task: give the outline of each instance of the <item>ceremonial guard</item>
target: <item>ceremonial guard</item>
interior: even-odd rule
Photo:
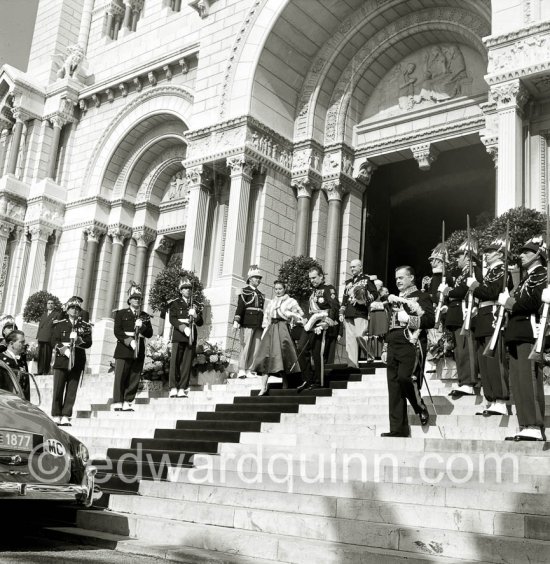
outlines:
[[[16,329],[8,332],[5,338],[5,349],[0,354],[0,359],[5,363],[15,372],[26,400],[30,401],[30,384],[27,365],[25,358],[25,336],[23,332]]]
[[[192,363],[196,350],[197,326],[203,326],[203,321],[200,304],[194,303],[193,289],[191,281],[186,278],[181,281],[178,288],[181,296],[170,304],[169,317],[170,322],[173,327],[172,342],[169,376],[169,384],[170,388],[169,397],[188,397],[189,385]]]
[[[309,311],[310,317],[304,327],[304,331],[298,344],[299,356],[299,361],[304,381],[297,389],[299,393],[305,389],[313,389],[321,387],[324,382],[324,350],[337,337],[329,330],[338,324],[339,304],[334,286],[325,283],[324,275],[321,269],[313,266],[309,271],[308,276],[313,290],[309,300]],[[311,364],[313,360],[313,371]]]
[[[247,285],[242,290],[239,296],[233,324],[235,330],[240,330],[240,340],[241,350],[239,358],[238,371],[239,378],[244,378],[252,374],[254,358],[259,346],[262,334],[263,313],[265,300],[265,296],[258,288],[262,278],[261,272],[256,264],[251,266],[248,272]]]
[[[74,300],[78,301],[78,304],[79,302],[81,308],[80,317],[83,321],[88,322],[89,322],[89,312],[86,310],[84,310],[84,304],[83,306],[84,299],[79,296],[75,295],[71,297],[69,301]]]
[[[7,349],[7,344],[6,337],[13,331],[18,330],[15,319],[12,315],[6,314],[0,318],[0,328],[1,332],[0,347],[0,353]]]
[[[467,278],[467,284],[474,297],[479,301],[477,314],[475,320],[474,334],[477,345],[477,357],[483,392],[487,403],[486,408],[478,413],[485,416],[498,415],[508,415],[507,404],[509,400],[508,373],[503,340],[499,339],[494,356],[483,355],[493,335],[498,304],[497,299],[503,288],[503,279],[506,275],[508,282],[507,286],[511,289],[511,278],[505,271],[505,266],[503,261],[506,243],[505,238],[496,238],[484,250],[484,258],[488,269],[481,283],[474,277]]]
[[[369,311],[369,306],[378,297],[378,292],[373,282],[368,275],[363,273],[363,266],[361,260],[353,260],[350,264],[352,278],[345,281],[345,286],[339,318],[340,322],[344,324],[346,344],[346,351],[351,365],[357,367],[359,356],[359,348],[358,339],[367,335]]]
[[[455,340],[454,356],[456,364],[458,380],[458,386],[452,389],[449,395],[454,399],[467,395],[475,395],[475,386],[477,382],[477,361],[476,348],[472,332],[463,328],[468,315],[468,301],[474,299],[469,297],[469,288],[467,283],[471,269],[477,280],[482,280],[481,272],[477,265],[477,247],[474,242],[464,241],[455,253],[460,273],[456,278],[452,288],[442,282],[439,289],[448,300],[448,307],[445,318],[445,327],[453,332]]]
[[[51,340],[54,321],[58,319],[63,315],[61,311],[55,308],[55,303],[53,299],[47,299],[46,311],[40,318],[37,332],[38,350],[38,375],[47,374],[50,372],[50,367],[52,355]]]
[[[134,411],[132,404],[136,395],[144,362],[145,352],[145,338],[149,338],[153,335],[153,331],[150,320],[151,316],[145,312],[141,311],[142,293],[141,287],[132,282],[128,292],[128,303],[130,307],[116,311],[114,322],[114,332],[117,342],[114,354],[115,362],[115,377],[113,393],[113,410],[118,411]]]
[[[430,294],[434,307],[439,302],[439,288],[443,280],[443,275],[445,268],[448,264],[448,254],[445,246],[443,243],[439,243],[432,251],[432,252],[428,259],[432,270],[431,276],[424,278],[423,283],[426,292]],[[447,276],[445,278],[445,284],[450,284],[453,280]]]
[[[53,361],[54,384],[52,402],[52,417],[59,426],[71,426],[70,421],[81,375],[85,366],[86,358],[85,349],[91,347],[92,343],[91,325],[80,318],[81,309],[80,304],[77,300],[71,299],[66,304],[67,319],[60,320],[54,325],[51,338],[51,345],[54,350]]]
[[[396,284],[399,291],[399,296],[390,295],[388,299],[391,306],[391,313],[389,331],[386,338],[387,346],[386,360],[387,364],[387,377],[389,400],[389,412],[390,432],[380,434],[385,437],[410,437],[410,430],[407,413],[407,399],[424,427],[429,421],[429,413],[420,395],[423,371],[423,360],[426,349],[426,330],[432,328],[435,320],[432,300],[428,294],[419,290],[414,283],[415,273],[411,266],[403,266],[396,269]]]
[[[508,322],[505,330],[504,337],[509,355],[509,374],[511,391],[516,410],[520,430],[515,436],[507,437],[507,440],[524,441],[541,441],[546,440],[544,428],[545,408],[545,401],[543,385],[543,375],[540,366],[529,358],[536,334],[538,327],[540,310],[542,306],[543,290],[545,301],[550,302],[550,292],[546,291],[547,281],[547,263],[546,248],[542,237],[535,237],[526,242],[520,251],[521,266],[525,276],[510,296],[507,291],[499,295],[498,302],[508,310]]]

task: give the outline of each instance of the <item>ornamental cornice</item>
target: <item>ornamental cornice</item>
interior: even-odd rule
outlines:
[[[103,206],[109,207],[110,203],[108,200],[102,196],[96,196],[91,196],[72,201],[65,204],[65,209],[67,210],[71,209],[85,206],[89,204],[93,204],[97,203]]]
[[[64,225],[63,229],[64,231],[81,230],[85,232],[90,229],[97,229],[101,231],[106,234],[108,230],[107,224],[94,220],[91,222],[88,220],[79,222]]]
[[[354,157],[354,150],[348,145],[344,143],[336,143],[325,147],[325,152],[322,167],[322,175],[324,179],[342,174],[352,177],[353,175]]]
[[[143,210],[150,211],[158,213],[162,207],[162,203],[160,206],[151,202],[147,201],[140,201],[142,202],[137,202],[134,207],[136,211]]]
[[[28,224],[36,222],[43,222],[51,226],[58,228],[62,226],[64,220],[65,210],[65,204],[48,196],[41,195],[32,198],[27,201],[27,208],[25,216],[25,223]]]
[[[135,206],[135,204],[123,198],[118,198],[113,200],[112,199],[109,203],[112,210],[112,208],[120,207],[125,208],[125,209],[130,211],[134,210]]]
[[[15,196],[11,193],[7,192],[0,192],[0,217],[4,218],[9,221],[22,224],[24,222],[27,208],[27,203],[25,199],[21,197]]]
[[[483,40],[484,45],[489,49],[493,47],[512,42],[532,35],[550,30],[550,21],[543,21],[508,32],[504,34],[487,36]]]

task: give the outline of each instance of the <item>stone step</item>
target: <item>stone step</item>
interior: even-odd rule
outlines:
[[[549,543],[538,540],[453,531],[422,527],[406,527],[383,523],[371,523],[366,527],[364,521],[343,519],[325,519],[322,526],[301,514],[285,514],[285,519],[274,519],[272,511],[236,509],[216,518],[233,522],[233,526],[205,525],[170,519],[116,513],[102,514],[92,511],[79,512],[79,526],[101,531],[124,532],[143,541],[157,542],[159,538],[168,543],[221,551],[231,551],[251,557],[268,558],[279,562],[302,563],[306,553],[310,562],[337,563],[365,562],[365,550],[378,549],[400,551],[401,556],[412,554],[422,556],[427,553],[438,557],[461,558],[471,562],[491,562],[500,564],[525,561],[535,564],[547,564]],[[306,539],[295,535],[309,535]]]

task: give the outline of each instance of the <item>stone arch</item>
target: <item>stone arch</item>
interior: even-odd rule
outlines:
[[[142,94],[122,109],[119,113],[111,122],[96,145],[88,162],[81,192],[81,197],[97,195],[101,194],[101,182],[113,154],[129,132],[141,122],[146,119],[159,114],[169,114],[182,121],[182,132],[187,129],[187,125],[190,121],[192,110],[193,97],[191,93],[182,87],[171,85],[172,86],[157,87]]]

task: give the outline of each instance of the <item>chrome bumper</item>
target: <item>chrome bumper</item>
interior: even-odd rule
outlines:
[[[97,470],[94,466],[88,466],[85,470],[85,475],[80,485],[72,484],[53,485],[34,483],[10,482],[0,482],[0,498],[5,497],[14,497],[21,496],[32,499],[57,500],[66,500],[77,501],[87,507],[91,505],[94,497],[95,477]]]

